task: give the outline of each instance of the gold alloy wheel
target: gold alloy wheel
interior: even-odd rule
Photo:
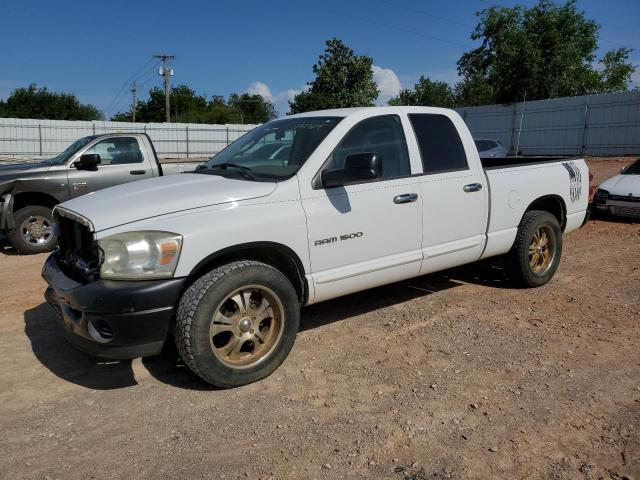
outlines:
[[[555,233],[550,225],[544,224],[538,227],[534,233],[529,248],[529,267],[534,274],[543,275],[551,266],[555,257],[556,252],[556,240]]]
[[[213,316],[210,327],[210,344],[213,352],[220,361],[229,367],[237,369],[253,367],[266,359],[275,349],[283,333],[284,321],[284,310],[281,302],[275,293],[266,287],[257,285],[249,285],[236,290],[230,294],[218,305]]]

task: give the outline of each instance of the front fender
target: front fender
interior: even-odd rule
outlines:
[[[4,231],[13,229],[15,227],[15,223],[13,215],[13,208],[14,198],[11,193],[6,193],[0,197],[0,231]]]

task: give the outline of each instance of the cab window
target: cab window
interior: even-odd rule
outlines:
[[[143,156],[136,138],[130,137],[114,137],[102,140],[86,151],[85,154],[99,154],[101,159],[100,165],[135,164],[143,162]]]
[[[468,170],[468,165],[465,151],[457,130],[455,126],[448,117],[438,114],[409,114],[409,118],[415,133],[418,144],[423,166],[424,174],[433,174],[453,171]]]
[[[381,158],[381,176],[378,180],[386,180],[411,175],[409,155],[403,129],[400,119],[397,115],[389,115],[375,117],[364,120],[351,129],[332,153],[322,170],[339,170],[344,168],[345,158],[350,155],[364,153],[375,153]]]

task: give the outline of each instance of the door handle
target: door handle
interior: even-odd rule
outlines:
[[[410,193],[408,194],[404,194],[398,195],[393,198],[394,203],[397,204],[409,203],[417,201],[418,195],[414,193]]]
[[[129,174],[134,175],[144,175],[146,172],[146,170],[133,170],[129,172],[131,173]]]
[[[468,184],[463,187],[464,192],[468,192],[467,193],[480,191],[482,188],[482,184],[478,183],[471,183],[473,184]]]

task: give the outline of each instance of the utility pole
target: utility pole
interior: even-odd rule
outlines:
[[[173,74],[173,70],[168,68],[168,62],[175,59],[175,55],[160,54],[162,55],[153,55],[154,58],[159,58],[163,63],[163,67],[159,70],[159,74],[163,76],[164,78],[165,103],[166,121],[168,124],[170,121],[170,78]]]
[[[132,83],[131,87],[132,99],[132,122],[135,123],[136,119],[136,113],[137,105],[136,94],[137,88],[135,79]]]

